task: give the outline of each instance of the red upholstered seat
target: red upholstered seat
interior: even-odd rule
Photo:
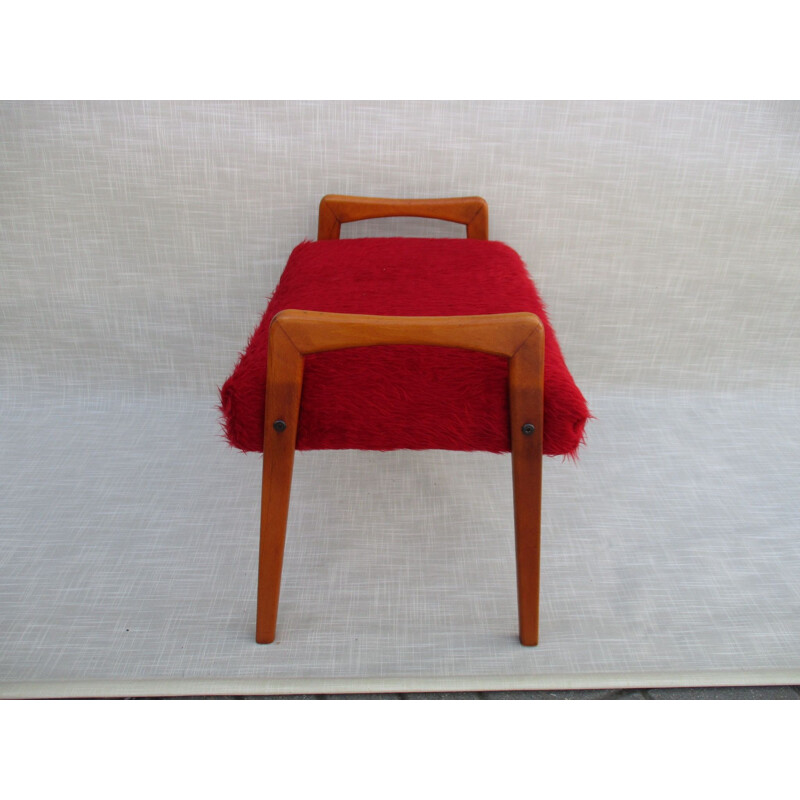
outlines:
[[[398,316],[450,316],[528,311],[539,316],[545,327],[545,360],[543,448],[546,455],[574,455],[582,441],[584,426],[589,414],[584,397],[572,379],[536,289],[518,253],[500,242],[463,239],[368,238],[305,242],[294,249],[258,328],[221,391],[225,433],[230,444],[245,451],[263,450],[267,341],[270,319],[281,310],[290,309]],[[296,449],[429,449],[510,451],[508,403],[508,368],[506,359],[477,352],[437,347],[397,345],[317,353],[306,357]]]

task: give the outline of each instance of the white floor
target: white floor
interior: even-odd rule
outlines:
[[[791,393],[593,395],[589,441],[578,464],[547,459],[545,477],[540,646],[524,649],[517,640],[509,456],[438,452],[318,452],[297,454],[276,644],[260,647],[254,641],[260,457],[231,451],[220,438],[211,402],[72,402],[7,398],[0,409],[0,696],[35,696],[599,688],[606,687],[800,683],[800,445],[796,434],[797,402]]]

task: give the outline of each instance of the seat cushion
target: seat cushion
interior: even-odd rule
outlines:
[[[372,238],[301,243],[292,253],[262,319],[220,393],[225,434],[230,444],[244,451],[262,451],[263,445],[268,327],[273,316],[284,309],[399,316],[439,316],[531,312],[540,317],[545,329],[545,360],[543,449],[546,455],[576,455],[589,413],[585,400],[570,374],[542,303],[522,260],[514,250],[499,242],[462,239]],[[502,357],[451,348],[397,345],[358,348],[313,354],[306,357],[296,449],[437,449],[509,452],[510,446],[508,403],[508,361]]]

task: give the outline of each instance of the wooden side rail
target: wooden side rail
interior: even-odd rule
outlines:
[[[267,377],[256,637],[258,643],[271,643],[275,637],[285,537],[303,377],[304,356],[311,353],[355,347],[404,344],[454,347],[509,357],[509,392],[520,642],[532,646],[538,643],[540,524],[541,504],[544,331],[540,321],[534,314],[524,313],[454,317],[391,317],[285,310],[276,315],[270,325]]]
[[[318,233],[318,240],[339,239],[341,224],[366,219],[390,217],[418,217],[438,219],[463,224],[467,229],[467,238],[488,240],[488,206],[484,198],[476,197],[430,199],[397,199],[358,197],[339,195],[327,195],[320,201]]]

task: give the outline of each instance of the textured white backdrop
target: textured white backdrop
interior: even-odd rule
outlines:
[[[283,680],[387,681],[394,688],[419,680],[526,687],[662,682],[777,681],[800,672],[800,547],[797,481],[800,452],[795,428],[800,392],[800,103],[399,102],[151,103],[0,103],[0,547],[0,678],[10,693],[77,681],[163,680],[253,681],[267,691]],[[503,457],[441,453],[303,454],[298,458],[278,644],[265,649],[252,644],[259,459],[226,450],[215,427],[216,388],[230,372],[294,244],[315,236],[317,201],[330,193],[428,197],[481,194],[490,204],[490,234],[521,252],[544,297],[572,372],[598,418],[588,427],[588,446],[578,465],[547,462],[541,646],[531,651],[515,645],[509,466]],[[344,235],[463,235],[446,223],[389,220],[345,225]]]

